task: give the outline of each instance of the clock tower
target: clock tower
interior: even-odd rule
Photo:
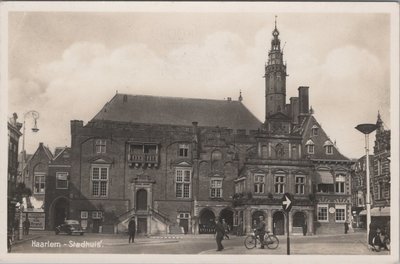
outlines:
[[[286,95],[286,66],[283,62],[283,53],[281,50],[279,35],[276,25],[276,16],[275,18],[275,28],[272,33],[273,37],[271,44],[271,48],[268,54],[268,61],[265,67],[265,78],[266,112],[265,119],[267,120],[269,116],[273,115],[277,113],[286,113],[285,109]]]

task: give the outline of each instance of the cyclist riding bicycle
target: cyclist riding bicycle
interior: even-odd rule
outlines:
[[[255,235],[259,237],[261,244],[261,249],[264,249],[264,241],[265,231],[266,223],[264,221],[264,217],[262,216],[259,217],[260,220],[256,227],[255,231]]]

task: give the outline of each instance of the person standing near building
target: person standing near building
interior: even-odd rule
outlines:
[[[261,244],[261,249],[264,249],[264,241],[265,231],[266,223],[264,221],[264,216],[260,216],[259,218],[260,220],[257,226],[256,231],[256,236],[260,236],[259,237]]]
[[[349,229],[349,222],[346,220],[344,224],[345,230],[345,234],[347,234]]]
[[[134,242],[135,235],[136,229],[136,223],[134,219],[134,218],[133,216],[129,222],[128,226],[129,238],[128,243],[131,243],[131,240],[133,244]]]
[[[225,238],[229,239],[229,235],[228,234],[230,230],[229,226],[226,222],[225,219],[222,219],[222,224],[224,228],[225,232]]]
[[[219,222],[217,218],[215,220],[215,229],[216,235],[217,251],[222,251],[224,248],[222,244],[223,237],[225,236],[225,230],[223,225]]]

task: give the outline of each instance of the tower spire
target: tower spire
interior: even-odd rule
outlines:
[[[275,15],[275,31],[277,28],[277,15]]]

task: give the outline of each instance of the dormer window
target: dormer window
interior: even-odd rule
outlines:
[[[319,130],[318,126],[317,125],[313,125],[311,129],[311,135],[313,136],[317,136],[319,132],[318,130]]]
[[[314,146],[315,146],[313,141],[311,139],[307,141],[306,144],[307,153],[310,154],[314,154]]]
[[[325,149],[325,153],[328,155],[332,155],[333,153],[333,143],[329,140],[325,141],[325,142],[323,146]]]

